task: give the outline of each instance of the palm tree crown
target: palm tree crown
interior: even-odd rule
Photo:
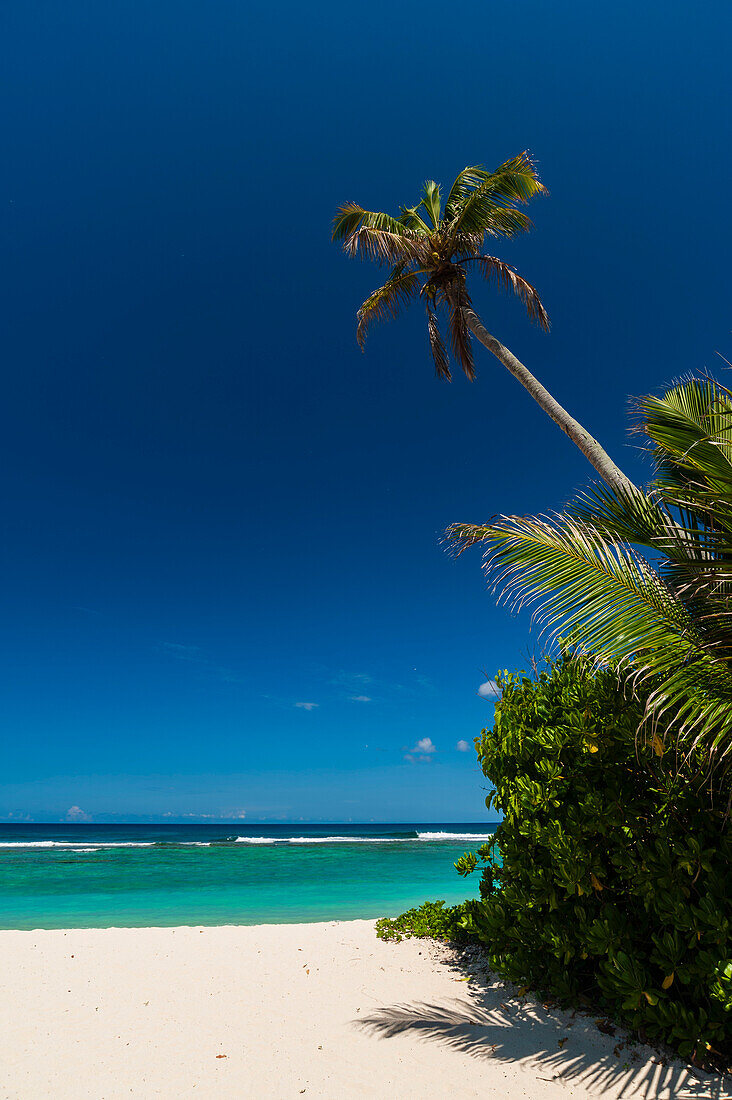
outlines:
[[[535,288],[520,276],[510,264],[482,252],[485,237],[512,237],[529,229],[533,223],[520,207],[536,195],[546,192],[527,151],[489,172],[480,166],[466,167],[453,182],[443,208],[441,187],[432,180],[425,183],[420,201],[413,207],[402,207],[399,217],[368,211],[354,202],[340,206],[333,223],[333,239],[341,242],[347,255],[364,257],[393,267],[386,282],[369,296],[358,311],[357,340],[363,350],[367,330],[373,321],[394,317],[409,303],[421,297],[426,306],[430,347],[438,376],[450,381],[451,376],[448,353],[438,324],[438,309],[446,311],[453,355],[470,381],[476,377],[471,342],[472,303],[467,288],[467,272],[472,269],[487,280],[515,293],[523,302],[530,318],[548,330],[549,318]]]

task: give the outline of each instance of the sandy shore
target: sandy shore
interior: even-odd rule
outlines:
[[[245,927],[0,932],[0,1096],[12,1100],[107,1100],[124,1097],[283,1100],[291,1098],[402,1100],[587,1096],[660,1098],[723,1097],[732,1095],[717,1079],[691,1075],[679,1065],[660,1065],[648,1048],[614,1050],[623,1037],[602,1035],[592,1022],[546,1009],[474,971],[469,980],[448,949],[414,940],[391,946],[375,939],[371,920],[339,923]]]

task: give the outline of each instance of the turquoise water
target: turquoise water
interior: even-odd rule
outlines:
[[[406,824],[391,825],[259,826],[100,826],[88,825],[0,826],[0,928],[9,929],[169,925],[283,923],[392,916],[425,900],[443,898],[451,905],[477,893],[477,876],[461,880],[452,864],[464,851],[478,847],[495,831],[494,824]]]

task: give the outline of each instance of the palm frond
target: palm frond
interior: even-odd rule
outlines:
[[[506,197],[511,196],[515,201],[527,202],[537,193],[546,193],[546,189],[540,182],[529,152],[525,151],[515,157],[506,161],[494,171],[490,172],[480,165],[467,167],[459,173],[450,189],[445,205],[445,218],[452,218],[458,209],[474,192],[487,183],[502,175],[508,177],[503,181]]]
[[[496,257],[485,255],[467,256],[461,263],[476,265],[485,279],[494,282],[499,286],[515,294],[523,303],[530,319],[546,331],[550,328],[549,317],[536,289],[526,280],[518,274],[512,266]]]
[[[659,397],[651,396],[643,398],[638,405],[643,418],[641,429],[650,439],[659,479],[665,490],[679,495],[679,503],[692,510],[704,512],[714,506],[718,521],[732,522],[732,394],[712,378],[692,378],[681,382]]]
[[[398,235],[403,234],[408,235],[405,227],[399,220],[381,212],[368,211],[358,204],[350,202],[341,205],[334,216],[332,230],[332,240],[344,242],[363,226],[373,229],[386,230]]]
[[[580,493],[566,508],[572,518],[592,525],[610,538],[619,539],[660,554],[666,561],[666,568],[678,565],[686,567],[694,573],[720,570],[720,575],[728,575],[732,567],[732,540],[724,529],[708,528],[700,525],[691,513],[670,509],[668,501],[655,482],[646,491],[632,486],[612,491],[597,482]]]
[[[344,244],[344,250],[354,258],[360,253],[363,259],[391,265],[403,262],[420,263],[424,262],[426,253],[424,245],[418,238],[411,239],[402,234],[395,234],[390,231],[374,229],[362,225]]]
[[[507,161],[492,173],[479,166],[468,167],[460,173],[453,184],[445,205],[445,217],[454,233],[461,231],[483,231],[508,236],[512,236],[529,228],[531,224],[530,219],[515,207],[526,203],[535,196],[547,192],[527,151]]]
[[[660,623],[663,628],[691,632],[694,626],[681,603],[675,599],[649,564],[630,548],[606,539],[599,530],[564,513],[551,517],[502,516],[486,526],[454,525],[448,535],[460,550],[468,543],[480,542],[488,546],[484,560],[494,591],[499,589],[514,609],[534,605],[534,619],[545,629],[556,629],[573,636],[581,630],[581,645],[607,660],[611,655],[634,655],[638,642]],[[614,625],[607,621],[611,607],[625,614],[620,654],[616,650],[618,640]]]
[[[455,359],[462,369],[469,381],[474,381],[476,376],[472,346],[472,338],[464,313],[464,309],[471,306],[471,300],[463,283],[446,287],[445,296],[447,306],[452,349]]]
[[[450,238],[450,252],[452,262],[458,262],[480,254],[483,246],[485,233],[481,232],[474,233],[460,232]]]
[[[565,513],[554,517],[502,517],[485,526],[458,524],[450,528],[447,535],[458,553],[477,542],[486,544],[485,567],[493,585],[514,608],[532,607],[534,620],[546,631],[586,650],[599,662],[621,661],[634,676],[656,684],[649,703],[655,719],[662,716],[689,748],[701,744],[720,757],[732,749],[732,673],[729,665],[706,639],[683,601],[674,593],[650,564],[630,547],[607,539],[602,531]]]
[[[403,266],[397,268],[386,283],[372,292],[362,305],[358,312],[357,339],[362,351],[364,350],[365,341],[368,329],[375,321],[396,318],[405,306],[416,298],[420,289],[420,283],[417,273],[404,271]]]
[[[533,222],[525,212],[516,209],[498,207],[490,197],[484,197],[471,204],[459,222],[459,232],[480,232],[491,237],[511,238],[528,231],[532,228]]]
[[[464,201],[472,192],[488,179],[491,173],[481,166],[468,166],[460,172],[452,184],[445,203],[445,217],[450,218],[454,215],[460,203]]]
[[[437,229],[440,223],[441,215],[441,188],[436,182],[429,180],[424,183],[422,203],[427,211],[432,221],[434,229]]]
[[[437,375],[445,381],[451,381],[451,373],[447,351],[440,330],[437,316],[433,309],[428,305],[427,309],[428,321],[428,332],[430,347],[434,362]]]
[[[595,483],[578,494],[567,506],[567,513],[574,519],[592,526],[611,539],[618,539],[662,553],[666,557],[684,560],[698,553],[697,532],[676,521],[657,490],[644,491],[632,485],[613,491],[603,484]]]
[[[360,253],[366,259],[393,264],[405,261],[417,261],[425,255],[425,236],[414,227],[409,227],[400,220],[381,212],[368,211],[354,203],[346,203],[339,208],[333,221],[332,240],[341,242],[344,250],[349,256],[354,257]]]
[[[420,208],[424,204],[421,202],[412,207],[402,207],[399,221],[409,229],[415,231],[421,235],[426,235],[430,233],[430,228],[419,213]]]
[[[574,519],[592,526],[606,537],[644,548],[657,555],[657,569],[674,596],[682,600],[694,619],[696,627],[706,646],[718,656],[732,653],[732,539],[726,531],[700,525],[690,513],[682,511],[673,513],[656,486],[647,492],[632,486],[612,492],[602,485],[593,485],[578,496],[568,507],[568,514]]]

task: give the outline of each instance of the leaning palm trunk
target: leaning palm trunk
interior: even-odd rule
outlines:
[[[595,438],[557,402],[551,394],[531,373],[515,355],[486,330],[480,319],[471,307],[463,307],[463,313],[466,324],[476,339],[493,354],[524,387],[538,404],[565,433],[587,458],[613,492],[632,489],[634,485],[614,462]]]

